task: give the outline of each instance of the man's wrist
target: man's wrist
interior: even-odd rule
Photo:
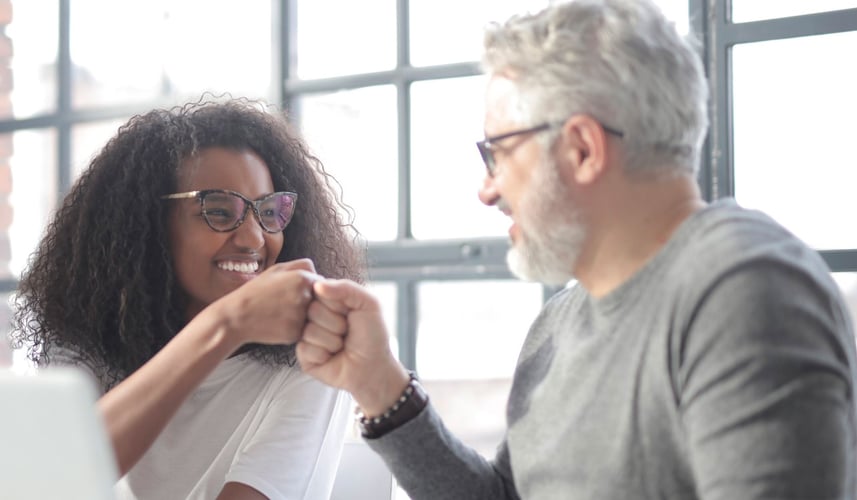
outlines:
[[[363,437],[369,439],[376,439],[401,426],[417,416],[428,405],[428,396],[419,382],[414,372],[410,372],[408,383],[398,397],[388,408],[378,415],[370,416],[359,410],[357,416],[357,422]]]
[[[397,361],[393,360],[389,369],[377,368],[373,374],[374,380],[361,383],[359,388],[350,391],[362,413],[369,417],[374,417],[380,415],[392,406],[408,385],[410,380],[409,372]]]

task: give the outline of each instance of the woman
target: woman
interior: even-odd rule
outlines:
[[[345,427],[342,416],[348,405],[340,394],[307,377],[295,365],[294,346],[303,328],[316,274],[361,279],[364,263],[350,227],[341,221],[328,176],[283,118],[250,101],[235,100],[223,103],[204,102],[170,110],[157,110],[130,119],[94,158],[63,202],[20,283],[13,336],[17,343],[30,345],[30,357],[40,366],[73,364],[91,371],[105,391],[97,403],[115,450],[122,479],[116,489],[120,498],[318,498],[329,493]]]

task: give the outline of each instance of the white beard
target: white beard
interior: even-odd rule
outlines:
[[[547,154],[544,160],[537,168],[532,179],[532,185],[525,193],[517,210],[519,235],[518,241],[514,241],[507,255],[507,263],[512,273],[523,280],[539,282],[548,285],[564,285],[573,279],[573,267],[579,256],[587,232],[580,220],[580,212],[567,192],[556,168],[556,162]]]

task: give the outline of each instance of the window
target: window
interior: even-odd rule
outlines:
[[[55,206],[94,154],[132,114],[197,99],[204,92],[264,98],[279,104],[282,77],[279,26],[279,0],[258,1],[240,5],[226,0],[178,0],[167,2],[138,2],[131,0],[91,0],[86,2],[14,0],[0,4],[0,23],[5,27],[0,37],[0,154],[6,161],[0,163],[0,231],[0,293],[11,293]],[[0,340],[0,367],[13,361],[6,342]],[[0,317],[8,318],[6,302],[0,303]]]
[[[765,210],[819,251],[837,277],[857,271],[857,236],[850,216],[857,207],[849,187],[855,184],[855,161],[849,145],[853,140],[853,116],[857,110],[857,99],[854,92],[857,76],[849,49],[857,40],[857,1],[829,0],[814,2],[748,0],[716,3],[708,12],[708,2],[690,1],[692,28],[707,35],[706,58],[712,90],[712,122],[701,183],[710,199],[734,195],[740,204]],[[844,281],[839,281],[848,297],[854,296]]]
[[[467,2],[417,0],[350,5],[312,0],[291,0],[287,29],[296,59],[287,62],[286,98],[310,145],[342,185],[344,200],[355,209],[355,226],[369,242],[372,285],[382,284],[387,292],[381,302],[396,310],[392,321],[399,357],[407,366],[417,369],[447,425],[461,438],[489,458],[493,456],[505,428],[505,403],[518,352],[530,324],[551,290],[513,279],[505,266],[508,220],[497,210],[484,207],[475,196],[485,171],[473,143],[482,136],[484,74],[479,69],[483,25],[492,21],[502,21],[520,10],[540,11],[549,1],[484,0]],[[660,3],[682,32],[690,29],[688,1],[673,0]],[[337,8],[337,16],[319,14]],[[349,19],[340,26],[334,18]]]
[[[516,12],[542,9],[549,0],[412,0],[349,2],[326,0],[263,0],[238,4],[222,0],[39,2],[13,0],[15,11],[0,39],[0,85],[7,69],[14,74],[14,87],[0,91],[0,151],[10,159],[6,172],[0,164],[0,187],[11,194],[0,202],[0,210],[15,209],[6,229],[11,250],[1,269],[3,293],[10,293],[54,206],[95,150],[133,113],[194,98],[206,90],[267,98],[286,106],[320,159],[341,184],[344,201],[353,208],[355,225],[370,245],[370,286],[382,302],[395,351],[407,366],[418,369],[450,428],[489,457],[502,436],[505,399],[517,349],[533,317],[552,290],[514,280],[505,266],[507,220],[495,210],[481,206],[474,196],[484,171],[473,143],[481,134],[484,77],[478,67],[482,26]],[[698,35],[712,88],[711,124],[699,183],[708,200],[734,195],[741,204],[766,210],[822,253],[853,311],[857,313],[857,233],[851,221],[857,205],[850,191],[857,180],[851,150],[857,78],[849,49],[857,43],[857,3],[853,0],[659,0],[660,5],[681,31]],[[487,350],[502,354],[494,364],[469,365]],[[479,412],[461,399],[480,396]],[[10,362],[0,344],[0,365]],[[109,15],[114,23],[96,21]]]

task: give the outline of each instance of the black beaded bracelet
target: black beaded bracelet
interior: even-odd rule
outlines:
[[[369,439],[378,438],[409,421],[420,413],[426,406],[428,402],[428,396],[420,384],[415,373],[411,370],[409,382],[402,394],[392,406],[380,416],[372,417],[367,417],[361,411],[357,415],[357,422],[363,437]]]

